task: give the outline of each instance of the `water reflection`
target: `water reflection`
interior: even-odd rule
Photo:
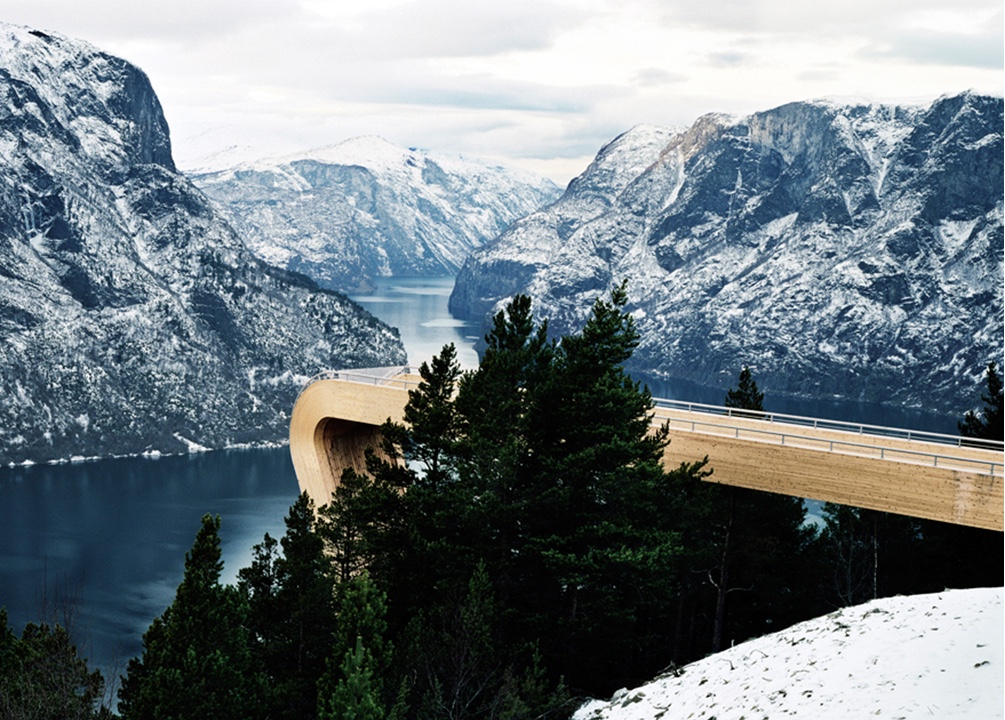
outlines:
[[[416,366],[438,354],[446,343],[453,342],[457,348],[459,361],[463,369],[477,368],[478,359],[473,347],[479,330],[477,326],[451,317],[448,308],[448,299],[454,283],[454,277],[425,278],[419,277],[376,278],[377,289],[372,294],[353,296],[354,300],[383,321],[399,329],[411,365]]]
[[[7,607],[11,624],[18,633],[26,622],[44,618],[64,622],[67,606],[72,606],[72,632],[81,649],[109,678],[121,673],[128,658],[139,652],[142,633],[172,600],[183,573],[184,561],[205,512],[222,516],[221,537],[226,581],[233,582],[239,568],[250,564],[250,549],[267,532],[279,537],[283,532],[285,515],[299,490],[286,447],[266,450],[220,451],[197,456],[117,459],[75,464],[0,469],[0,604]]]

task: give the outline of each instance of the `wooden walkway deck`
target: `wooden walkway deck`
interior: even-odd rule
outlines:
[[[770,414],[758,414],[694,404],[657,400],[653,425],[669,424],[672,439],[663,459],[668,468],[708,456],[713,473],[707,481],[1002,531],[1005,512],[1003,451],[1001,443],[980,447],[964,446],[959,438],[920,432]],[[398,368],[325,373],[306,386],[296,402],[291,420],[290,451],[301,489],[307,491],[318,505],[328,502],[345,466],[363,470],[365,448],[378,446],[380,423],[389,418],[401,422],[408,389],[416,387],[420,379]]]

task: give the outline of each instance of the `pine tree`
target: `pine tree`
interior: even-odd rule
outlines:
[[[667,523],[673,499],[671,487],[680,479],[662,469],[662,456],[669,439],[667,428],[651,428],[652,402],[650,391],[631,379],[623,368],[640,340],[632,317],[625,309],[629,298],[624,284],[596,302],[581,332],[563,337],[537,395],[528,428],[526,460],[537,498],[524,517],[531,535],[530,549],[541,558],[540,574],[529,578],[536,610],[528,615],[539,631],[545,660],[574,684],[583,683],[606,690],[610,679],[656,670],[645,665],[650,647],[641,652],[651,620],[646,611],[670,600],[668,580],[680,551],[679,536]],[[696,466],[677,471],[690,476]]]
[[[342,676],[336,683],[330,695],[320,695],[317,716],[320,720],[384,720],[387,716],[380,700],[371,664],[372,660],[365,647],[362,638],[358,636],[354,649],[347,652],[341,667]]]
[[[19,639],[10,628],[6,610],[0,607],[0,718],[7,720],[83,720],[112,717],[107,708],[101,706],[104,686],[104,681],[100,672],[88,670],[87,661],[78,655],[67,631],[62,626],[33,623],[26,624]]]
[[[239,588],[245,593],[249,607],[249,625],[255,641],[254,646],[268,684],[267,696],[264,701],[269,717],[307,719],[312,718],[317,707],[316,684],[325,667],[325,662],[331,651],[335,611],[330,563],[324,552],[324,542],[315,529],[316,520],[313,503],[307,493],[302,493],[291,507],[285,520],[286,532],[278,543],[267,534],[263,545],[257,546],[252,566],[239,571]]]
[[[347,576],[365,567],[388,598],[388,632],[409,648],[438,646],[429,638],[452,637],[443,618],[460,618],[458,598],[471,596],[469,582],[477,567],[483,567],[498,610],[486,628],[493,648],[492,691],[478,697],[494,712],[523,713],[513,696],[518,686],[534,697],[535,711],[545,712],[560,674],[576,687],[599,693],[610,691],[613,678],[644,678],[664,667],[680,623],[668,607],[685,609],[682,591],[703,551],[681,543],[705,540],[694,508],[702,504],[701,478],[709,472],[701,461],[666,472],[661,463],[669,437],[667,428],[652,428],[652,395],[623,370],[639,341],[624,285],[596,303],[583,330],[554,341],[533,320],[529,298],[518,296],[494,319],[479,370],[460,374],[451,346],[419,370],[423,381],[410,395],[405,424],[384,424],[382,454],[368,454],[367,480],[353,474],[326,511],[333,521],[328,545],[346,560]],[[434,699],[456,686],[442,661],[419,694],[417,708],[443,705]],[[353,661],[352,672],[366,676],[354,645],[347,645],[339,662]],[[534,647],[539,648],[540,664],[532,662]]]
[[[387,637],[386,598],[365,571],[340,585],[341,609],[334,634],[333,651],[328,661],[326,671],[318,681],[317,710],[319,720],[352,718],[362,720],[402,717],[406,708],[402,694],[391,696],[391,671],[393,656],[393,646]]]
[[[757,385],[748,366],[744,365],[739,375],[737,387],[728,389],[724,402],[725,407],[759,412],[763,412],[763,401],[764,393],[758,389]]]
[[[206,719],[253,718],[259,715],[260,677],[253,671],[248,634],[245,628],[247,607],[237,588],[220,585],[222,564],[219,534],[220,518],[205,515],[191,550],[186,554],[185,573],[173,602],[144,634],[142,657],[131,660],[121,686],[119,710],[124,719],[164,720],[193,717]]]
[[[963,421],[958,423],[960,434],[967,437],[991,440],[1005,440],[1005,426],[1003,426],[1003,387],[1002,380],[997,371],[995,363],[991,362],[987,366],[985,374],[987,389],[987,393],[982,393],[981,398],[985,404],[984,408],[980,411],[976,412],[972,410],[966,413]]]
[[[432,362],[420,365],[422,381],[417,388],[409,391],[409,400],[403,413],[406,424],[384,423],[384,460],[371,455],[368,469],[376,488],[399,491],[393,497],[385,490],[368,505],[375,521],[367,531],[374,558],[370,568],[372,577],[379,578],[381,588],[393,599],[390,621],[397,630],[402,629],[417,609],[434,606],[440,594],[464,584],[474,563],[470,535],[470,497],[457,482],[458,444],[460,429],[455,403],[455,394],[461,373],[453,346],[448,344]]]
[[[446,482],[451,473],[450,460],[453,455],[453,445],[457,438],[457,422],[453,404],[457,381],[461,374],[453,344],[447,344],[439,355],[432,358],[431,364],[421,363],[420,372],[423,382],[420,387],[409,391],[409,399],[404,412],[404,421],[411,428],[411,432],[404,436],[403,454],[408,461],[421,463],[424,467],[423,484],[435,490]]]
[[[514,602],[527,591],[527,578],[534,573],[535,556],[528,549],[532,531],[528,518],[542,501],[540,495],[548,490],[535,481],[528,461],[530,422],[535,413],[542,383],[550,370],[554,354],[554,344],[547,339],[547,323],[535,326],[529,297],[518,295],[494,317],[477,372],[466,373],[460,380],[455,404],[463,439],[459,446],[457,467],[463,495],[471,500],[464,503],[464,527],[475,556],[492,567],[501,603]]]
[[[500,642],[500,604],[495,595],[489,575],[483,563],[478,563],[462,595],[455,595],[454,599],[416,617],[409,629],[410,652],[408,656],[416,683],[417,717],[423,720],[491,718],[510,719],[552,716],[568,703],[564,689],[560,684],[557,688],[546,678],[537,652],[526,653],[526,658]]]
[[[318,531],[324,542],[334,569],[336,583],[345,583],[366,569],[374,558],[374,553],[368,545],[371,529],[382,501],[395,502],[398,495],[393,488],[388,492],[382,492],[383,488],[376,486],[372,478],[349,467],[343,471],[340,481],[332,495],[331,502],[319,509]]]

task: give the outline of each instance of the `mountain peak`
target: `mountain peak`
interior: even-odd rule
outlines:
[[[57,131],[83,151],[104,172],[117,172],[131,164],[157,164],[174,171],[168,126],[157,98],[146,75],[138,68],[122,59],[103,52],[86,42],[20,26],[0,24],[0,67],[6,76],[9,95],[8,104],[21,119],[23,131],[30,134],[33,128],[45,128],[44,132]]]
[[[471,251],[499,234],[511,222],[557,197],[558,187],[542,178],[464,158],[399,147],[378,136],[360,136],[339,143],[194,177],[201,189],[221,206],[260,258],[309,274],[325,287],[351,292],[368,288],[375,277],[382,275],[442,275],[456,272]]]
[[[1002,98],[964,93],[919,106],[812,101],[791,103],[743,117],[706,114],[685,130],[639,127],[610,141],[556,204],[516,223],[496,241],[474,253],[457,278],[449,307],[456,315],[483,321],[515,293],[531,294],[538,314],[559,334],[583,323],[593,301],[627,278],[633,311],[638,309],[641,340],[630,370],[651,379],[722,389],[745,363],[758,370],[758,382],[775,394],[819,399],[829,397],[929,408],[933,413],[961,413],[969,407],[974,377],[1002,348]]]
[[[410,159],[414,161],[417,156],[416,152],[403,148],[378,135],[365,135],[347,139],[338,143],[315,148],[285,156],[279,159],[282,163],[290,163],[299,160],[313,160],[327,164],[357,166],[378,170],[396,170],[402,168]]]

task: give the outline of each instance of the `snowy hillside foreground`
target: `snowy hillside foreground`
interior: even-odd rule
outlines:
[[[811,720],[860,720],[873,717],[900,720],[919,718],[990,720],[1004,717],[1005,667],[1003,660],[1003,588],[982,588],[882,599],[839,611],[739,645],[686,666],[635,689],[618,691],[611,701],[589,701],[576,712],[573,720],[773,720],[784,717]]]
[[[167,453],[284,441],[288,434],[289,413],[305,379],[330,367],[373,367],[406,361],[399,335],[339,293],[320,290],[311,279],[259,261],[207,199],[174,166],[167,123],[149,80],[139,69],[84,42],[45,32],[0,23],[0,464],[144,453]]]
[[[379,137],[365,136],[279,158],[261,159],[214,171],[192,172],[192,180],[214,201],[258,256],[269,263],[307,274],[324,287],[348,292],[368,290],[374,277],[392,275],[455,275],[470,252],[502,233],[511,222],[555,200],[561,192],[551,181],[525,172],[467,158],[399,147]]]
[[[514,223],[499,239],[474,252],[458,275],[449,305],[454,316],[484,322],[517,292],[532,296],[536,317],[546,318],[556,336],[581,327],[594,300],[627,279],[630,311],[642,338],[629,370],[649,378],[726,388],[745,364],[751,367],[761,388],[774,395],[848,399],[920,407],[957,417],[974,404],[987,362],[1000,357],[1003,343],[1003,98],[964,93],[917,106],[821,101],[796,102],[747,116],[705,115],[688,128],[638,126],[611,141],[557,202]]]

